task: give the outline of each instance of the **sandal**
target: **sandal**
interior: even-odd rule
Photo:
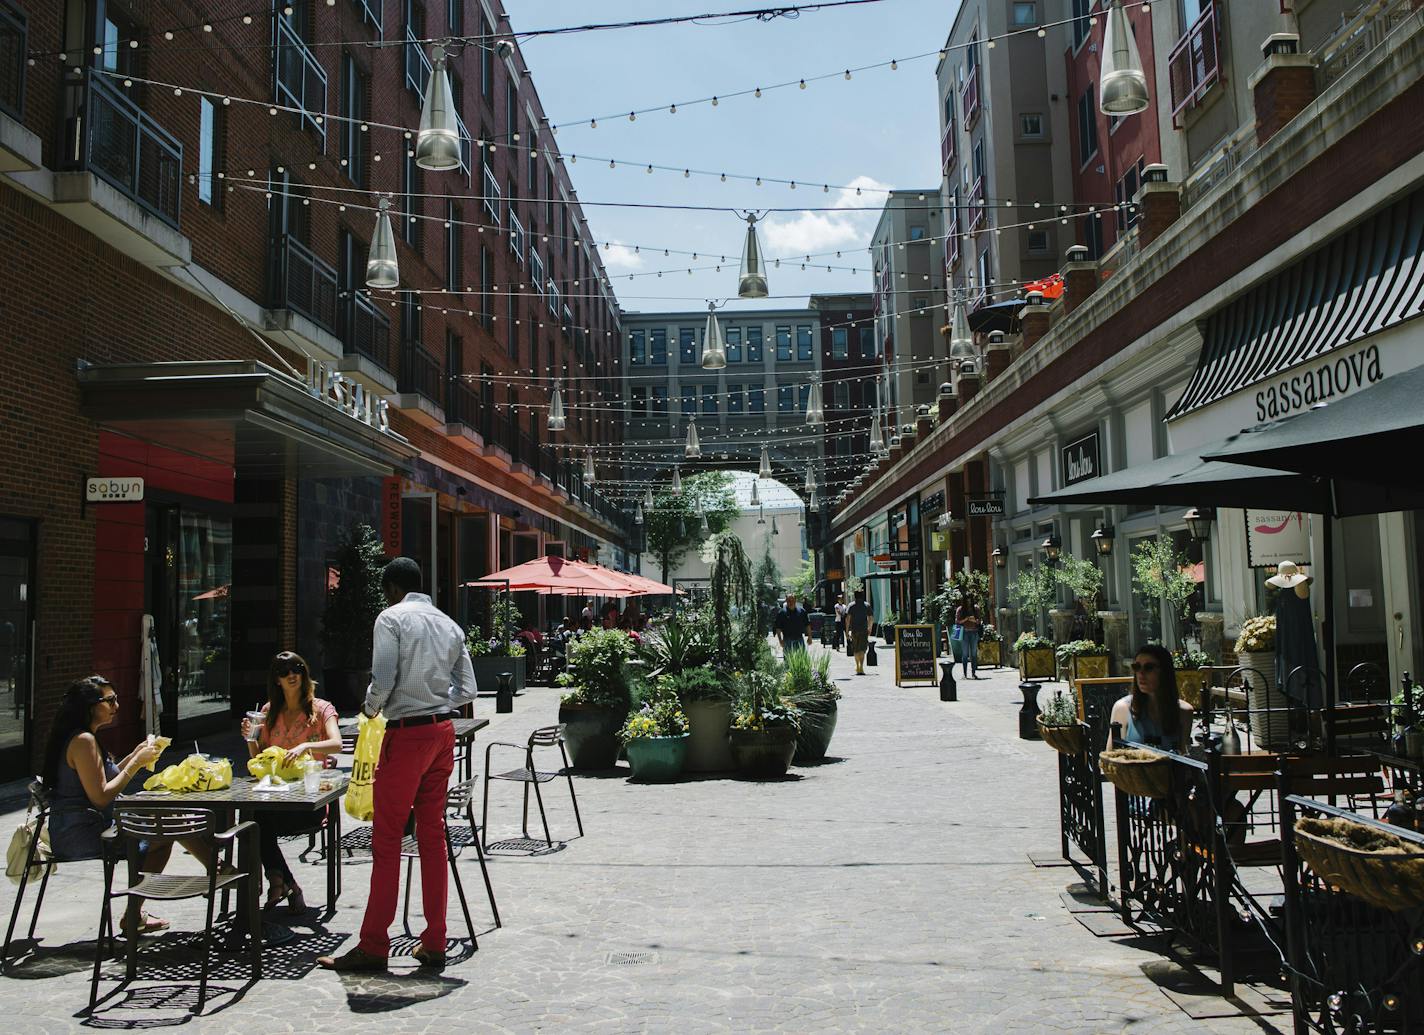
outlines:
[[[282,878],[272,875],[268,880],[268,893],[263,909],[270,910],[274,908],[289,896],[290,890],[285,884]]]
[[[164,919],[152,916],[146,913],[141,913],[137,936],[141,936],[160,932],[170,927],[170,922]],[[127,939],[136,936],[129,927],[126,916],[120,925],[121,934]]]

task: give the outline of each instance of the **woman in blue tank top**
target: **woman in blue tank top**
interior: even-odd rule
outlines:
[[[1179,698],[1172,659],[1166,648],[1158,644],[1149,644],[1139,649],[1132,663],[1133,685],[1131,693],[1116,702],[1111,712],[1111,721],[1121,726],[1121,741],[1144,744],[1176,751],[1184,749],[1188,743],[1194,709]]]

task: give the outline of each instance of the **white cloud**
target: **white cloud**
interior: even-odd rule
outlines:
[[[813,207],[840,208],[864,208],[868,211],[810,211],[791,214],[772,214],[760,225],[767,256],[786,258],[798,254],[811,254],[838,249],[862,249],[868,246],[870,234],[878,218],[885,195],[871,192],[888,189],[888,185],[879,182],[868,176],[857,176],[846,188],[814,195]]]
[[[643,256],[631,246],[618,241],[614,241],[605,245],[600,252],[605,268],[611,272],[618,271],[629,271],[642,268],[645,264]]]

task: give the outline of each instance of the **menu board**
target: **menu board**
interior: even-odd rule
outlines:
[[[895,657],[896,685],[901,686],[916,683],[927,683],[932,685],[936,683],[936,660],[934,626],[929,624],[917,625],[896,625]]]

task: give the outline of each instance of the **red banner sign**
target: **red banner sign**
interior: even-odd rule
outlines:
[[[401,555],[402,551],[402,479],[397,476],[383,478],[382,497],[381,526],[382,540],[387,556],[394,557]]]

